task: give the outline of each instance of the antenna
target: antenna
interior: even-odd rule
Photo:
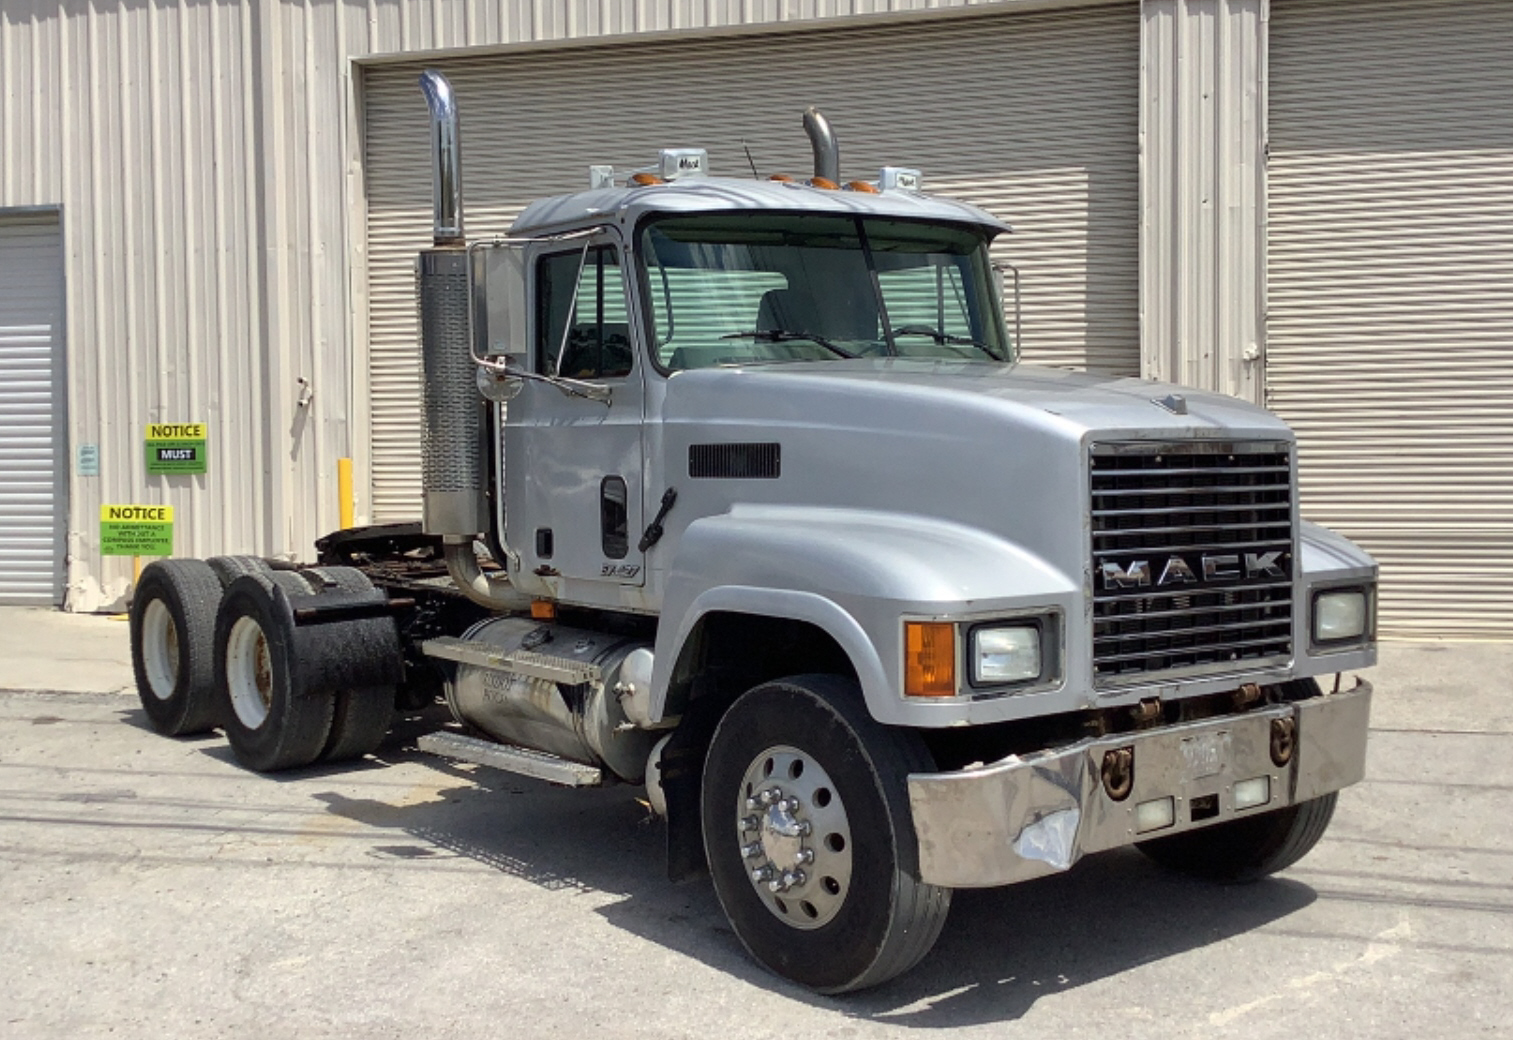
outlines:
[[[756,181],[761,179],[756,166],[749,146],[743,136],[741,143],[752,172],[753,177]]]

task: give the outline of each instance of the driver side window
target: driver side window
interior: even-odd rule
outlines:
[[[581,248],[540,258],[537,269],[537,327],[536,358],[538,372],[576,379],[600,379],[628,376],[634,364],[623,280],[617,250],[611,246],[597,246],[585,251]]]

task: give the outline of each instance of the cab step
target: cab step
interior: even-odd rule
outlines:
[[[484,643],[445,636],[424,640],[421,645],[422,652],[428,656],[567,685],[578,685],[601,682],[602,671],[596,664],[523,650],[505,652]]]
[[[445,731],[439,731],[423,735],[416,742],[420,750],[443,757],[472,763],[569,787],[587,787],[602,786],[603,772],[595,767],[571,761],[546,753]]]

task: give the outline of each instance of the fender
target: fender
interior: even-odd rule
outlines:
[[[1378,581],[1379,567],[1373,558],[1349,539],[1325,527],[1305,520],[1300,522],[1298,535],[1300,572],[1297,582],[1298,598],[1294,611],[1295,676],[1300,678],[1365,668],[1376,664],[1377,651],[1374,643],[1346,651],[1316,652],[1311,649],[1311,635],[1313,591],[1318,588],[1356,583],[1375,586]]]
[[[667,579],[655,655],[651,708],[654,719],[663,716],[673,665],[700,619],[714,610],[789,618],[809,622],[826,631],[850,657],[871,714],[885,724],[940,726],[966,719],[968,705],[955,699],[934,703],[906,702],[902,696],[902,617],[968,617],[1038,608],[1078,611],[1078,582],[1029,552],[989,532],[928,517],[874,511],[786,506],[745,505],[692,522],[680,537]]]

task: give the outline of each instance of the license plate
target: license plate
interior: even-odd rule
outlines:
[[[1184,781],[1191,781],[1216,775],[1223,771],[1230,757],[1231,735],[1226,729],[1182,739],[1181,746],[1184,763]]]

